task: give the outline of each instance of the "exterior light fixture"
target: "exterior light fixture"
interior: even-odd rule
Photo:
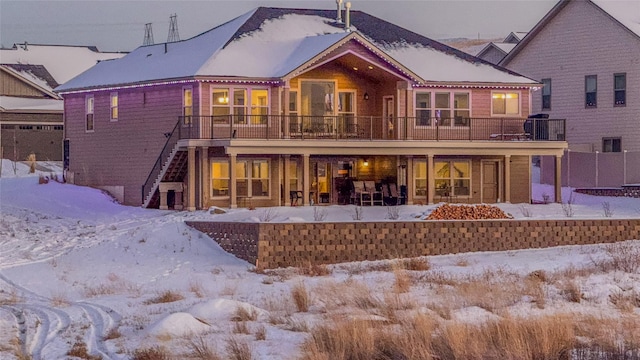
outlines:
[[[366,100],[369,100],[369,94],[366,92],[365,92],[363,97],[365,101]]]
[[[369,163],[367,159],[366,158],[363,162],[363,166],[366,167],[370,166],[369,165]]]

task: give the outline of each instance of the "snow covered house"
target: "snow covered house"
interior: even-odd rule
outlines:
[[[617,186],[640,181],[640,1],[572,0],[561,0],[537,24],[526,37],[502,60],[501,65],[542,82],[545,86],[532,100],[532,111],[546,113],[553,117],[565,118],[567,122],[567,140],[571,156],[570,186]],[[602,167],[593,174],[586,174],[585,170],[593,171],[597,164]],[[598,162],[596,152],[600,153]],[[563,166],[567,168],[568,159]]]
[[[100,52],[95,47],[77,46],[29,44],[24,43],[0,49],[0,122],[1,130],[0,151],[1,157],[19,161],[25,160],[31,153],[35,154],[37,160],[61,161],[63,156],[63,99],[53,89],[96,64],[98,60],[122,57],[123,53]]]
[[[409,203],[431,203],[442,200],[466,202],[529,202],[531,198],[530,160],[533,155],[561,156],[565,148],[563,120],[546,120],[548,134],[533,137],[526,122],[532,90],[541,86],[538,82],[486,62],[388,22],[359,11],[271,8],[261,7],[187,40],[140,47],[121,59],[102,62],[58,88],[65,100],[65,131],[69,144],[69,175],[76,183],[105,188],[126,204],[194,209],[212,206],[268,206],[297,204],[343,204],[383,198]]]
[[[527,32],[512,32],[501,42],[490,42],[475,55],[484,60],[494,64],[499,64],[502,59],[516,46],[518,42],[522,40],[527,34]]]

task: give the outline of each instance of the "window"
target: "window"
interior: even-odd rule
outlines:
[[[184,117],[183,121],[184,125],[190,125],[192,121],[191,117],[193,114],[193,99],[192,88],[186,86],[183,90],[183,109],[182,114]]]
[[[338,125],[344,127],[344,132],[353,133],[357,132],[355,121],[355,109],[356,111],[355,102],[355,91],[342,91],[338,93],[338,109],[339,121],[340,121]]]
[[[260,89],[228,87],[226,88],[211,88],[212,100],[211,98],[212,107],[211,112],[214,117],[214,123],[228,123],[228,119],[231,114],[234,124],[267,124],[269,110],[268,89]],[[250,99],[250,109],[248,106],[247,99]]]
[[[551,83],[551,79],[547,78],[548,79],[542,79],[542,85],[543,83],[542,92],[542,110],[551,110],[551,90],[552,92]]]
[[[621,138],[617,137],[619,138],[603,138],[603,142],[602,151],[605,152],[621,152]]]
[[[624,72],[619,74],[614,74],[614,106],[626,106],[626,75]]]
[[[414,194],[417,196],[422,196],[426,195],[427,189],[427,165],[426,161],[414,161]]]
[[[253,89],[250,91],[251,95],[251,118],[250,122],[253,124],[267,124],[268,108],[268,90],[264,89]]]
[[[94,98],[93,96],[89,96],[87,97],[86,98],[86,115],[85,130],[88,132],[93,132],[94,130]]]
[[[236,172],[237,196],[242,197],[268,197],[270,192],[269,179],[270,179],[269,166],[268,160],[241,160],[236,163]]]
[[[213,160],[211,164],[211,178],[212,186],[211,197],[229,196],[229,181],[230,177],[229,168],[229,160]]]
[[[513,92],[492,92],[492,115],[520,115],[520,106],[519,93]]]
[[[431,93],[426,93],[416,93],[416,126],[431,126]]]
[[[434,166],[435,191],[437,195],[444,196],[448,195],[455,196],[469,196],[471,192],[470,191],[471,177],[470,172],[471,166],[470,161],[435,161]]]
[[[111,109],[110,113],[110,117],[112,121],[117,121],[118,117],[118,94],[116,93],[112,93],[111,96],[110,109]]]
[[[416,92],[416,126],[430,126],[434,125],[443,126],[469,126],[470,108],[470,94],[466,92],[439,92],[435,93],[425,92]]]
[[[597,75],[590,75],[585,77],[585,108],[593,108],[597,107]]]
[[[469,93],[454,93],[454,126],[469,126],[470,111],[469,100]]]

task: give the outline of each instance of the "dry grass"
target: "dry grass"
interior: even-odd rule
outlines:
[[[67,353],[69,356],[87,360],[102,360],[102,356],[93,355],[89,354],[87,348],[86,344],[79,340],[74,343],[72,347]]]
[[[306,276],[327,276],[332,274],[331,269],[325,264],[312,264],[308,261],[307,263],[298,267],[298,274]]]
[[[633,291],[625,291],[619,290],[612,292],[609,296],[609,302],[611,303],[622,312],[633,312],[635,308],[640,307],[640,293]]]
[[[583,298],[583,294],[579,285],[576,280],[570,280],[572,279],[563,281],[559,285],[560,293],[566,301],[577,303],[580,303]]]
[[[303,282],[299,282],[292,287],[291,291],[291,295],[294,303],[299,313],[300,312],[308,312],[311,302],[310,295],[305,286]]]
[[[106,340],[111,340],[119,338],[123,335],[120,333],[118,328],[113,328],[104,336],[103,340],[108,341]]]
[[[251,348],[249,344],[246,340],[242,340],[236,337],[232,337],[227,340],[225,348],[227,355],[227,360],[249,360],[253,359],[252,352]]]
[[[197,280],[192,280],[189,285],[189,291],[194,294],[197,298],[203,298],[207,296],[207,293],[204,288],[201,282]]]
[[[51,298],[51,302],[52,306],[57,307],[66,307],[70,305],[70,301],[66,293],[62,291],[56,291],[52,293]]]
[[[22,301],[23,301],[21,296],[18,293],[16,289],[12,288],[10,292],[0,291],[0,306],[5,305],[14,305]]]
[[[247,306],[237,306],[235,309],[231,319],[231,321],[240,322],[250,321],[254,321],[258,318],[258,313],[255,308]]]
[[[265,326],[263,325],[261,325],[257,327],[254,334],[255,336],[255,340],[259,341],[263,341],[266,340],[266,336],[267,332]]]
[[[607,258],[595,261],[597,267],[603,272],[620,271],[630,273],[640,273],[640,246],[637,245],[631,242],[620,242],[606,246]]]
[[[194,359],[203,360],[224,360],[205,340],[202,335],[194,338],[191,338],[187,344],[189,351],[189,357]]]
[[[155,346],[157,347],[149,348],[139,349],[134,352],[132,356],[131,360],[168,360],[173,359],[171,355],[166,349],[162,348]]]
[[[233,333],[238,334],[250,334],[249,328],[246,322],[244,321],[237,321],[239,322],[235,322],[233,329]]]
[[[321,325],[313,329],[309,337],[302,346],[301,359],[334,359],[338,360],[357,359],[379,360],[386,359],[439,359],[443,360],[466,359],[521,359],[525,360],[546,359],[568,359],[568,351],[576,344],[571,322],[562,317],[551,316],[535,319],[510,318],[476,325],[453,322],[442,325],[423,315],[418,315],[394,327],[370,322],[355,321]]]
[[[409,291],[411,287],[411,279],[407,271],[399,269],[394,270],[394,276],[395,280],[394,285],[394,292],[399,293],[405,293]]]
[[[431,265],[428,260],[427,258],[423,257],[419,258],[413,258],[405,259],[401,260],[401,264],[403,265],[404,269],[412,271],[426,271],[431,269]]]
[[[167,303],[179,301],[184,299],[183,295],[177,292],[170,290],[166,290],[163,292],[159,293],[156,297],[149,299],[143,303],[147,305],[152,304]]]

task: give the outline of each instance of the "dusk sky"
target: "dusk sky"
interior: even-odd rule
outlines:
[[[130,51],[143,44],[145,23],[152,23],[155,43],[166,42],[168,33],[170,14],[177,14],[180,39],[187,39],[260,6],[336,9],[335,0],[304,0],[220,1],[216,0],[202,1],[173,0],[169,1],[56,1],[0,0],[0,40],[3,47],[9,47],[16,43],[86,45],[94,45],[104,51]],[[475,0],[460,1],[404,0],[352,0],[352,10],[363,11],[434,39],[461,38],[502,38],[512,31],[529,31],[557,0],[519,0],[497,1]]]

